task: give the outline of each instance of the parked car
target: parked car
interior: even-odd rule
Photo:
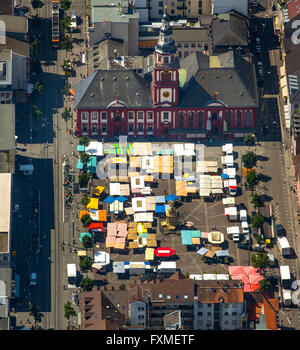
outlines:
[[[249,234],[249,226],[247,222],[245,221],[243,221],[242,224],[242,232],[245,234]]]
[[[30,276],[30,286],[36,286],[37,284],[37,273],[31,273]]]
[[[259,53],[261,53],[261,46],[260,45],[256,45],[255,49],[256,47],[256,52]]]
[[[275,227],[277,235],[281,236],[285,235],[284,229],[283,226],[284,225],[278,224],[277,223]]]
[[[261,42],[259,37],[257,37],[259,36],[255,37],[255,41],[257,45],[260,45]]]
[[[240,235],[238,234],[234,234],[233,233],[232,238],[234,242],[239,242],[240,240]]]

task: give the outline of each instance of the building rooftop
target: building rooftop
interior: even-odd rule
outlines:
[[[94,286],[93,290],[89,292],[81,292],[79,295],[81,318],[81,330],[115,330],[122,329],[125,325],[125,316],[114,306],[103,292],[102,290],[97,288],[97,286]]]
[[[0,119],[1,123],[0,136],[0,151],[9,151],[15,148],[15,105],[13,104],[0,104]]]
[[[0,15],[0,20],[4,21],[6,26],[6,32],[9,33],[27,33],[28,31],[28,20],[26,17],[20,16]]]
[[[122,13],[118,8],[116,4],[113,4],[107,3],[107,7],[106,5],[96,6],[92,7],[92,12],[91,10],[92,17],[91,19],[92,23],[110,22],[117,23],[129,23],[130,19],[139,19],[139,14],[138,12],[134,12],[134,9],[130,8],[128,9],[128,13]]]
[[[96,72],[76,85],[75,89],[76,99],[76,108],[84,108],[88,109],[106,107],[117,99],[126,105],[132,107],[152,107],[152,101],[151,88],[150,84],[136,73],[130,70],[118,70],[114,71],[102,70]]]
[[[258,107],[258,96],[256,82],[256,75],[254,65],[249,63],[241,56],[232,50],[215,57],[205,55],[199,52],[193,53],[181,60],[180,65],[181,70],[185,71],[184,77],[181,82],[183,89],[182,98],[179,105],[183,107],[188,106],[203,106],[209,101],[213,101],[215,92],[217,92],[217,100],[229,107]]]
[[[10,220],[11,198],[11,187],[12,175],[9,173],[1,173],[0,176],[0,233],[6,234],[6,237],[10,230]],[[4,252],[8,252],[8,247],[6,244],[6,247],[0,247],[5,249],[0,251]]]
[[[6,37],[6,44],[0,44],[0,50],[12,50],[14,53],[22,55],[28,58],[30,57],[30,44],[26,42],[19,40],[13,39],[15,38]]]
[[[14,9],[14,0],[1,0],[0,15],[13,15]]]
[[[173,28],[173,37],[176,43],[177,42],[208,42],[208,29],[206,28],[195,28],[185,27],[183,28]]]
[[[9,304],[8,300],[11,296],[11,291],[12,273],[12,269],[10,268],[0,268],[0,330],[9,330]]]

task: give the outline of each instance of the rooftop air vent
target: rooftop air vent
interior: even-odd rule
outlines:
[[[220,78],[218,77],[220,76],[216,75],[216,79]]]
[[[90,97],[94,97],[94,93],[92,93],[91,92]]]
[[[243,96],[243,92],[240,92],[240,96]]]
[[[231,79],[232,79],[232,78],[231,74],[228,74],[228,78]]]
[[[127,82],[129,79],[128,75],[126,78]]]
[[[113,78],[114,82],[116,79],[116,77],[114,75]]]
[[[104,77],[102,75],[100,79],[102,81],[104,81]]]

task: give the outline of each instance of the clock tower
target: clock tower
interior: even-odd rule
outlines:
[[[162,18],[162,26],[160,30],[159,37],[155,48],[154,59],[154,67],[152,75],[152,86],[153,102],[154,106],[167,107],[177,106],[178,102],[179,72],[178,74],[179,64],[179,58],[177,52],[177,48],[173,39],[172,38],[172,29],[170,25],[170,18],[166,11],[165,12]]]

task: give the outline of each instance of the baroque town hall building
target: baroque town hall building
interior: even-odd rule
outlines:
[[[153,57],[154,64],[152,74],[152,79],[148,79],[132,70],[98,70],[75,86],[76,114],[76,136],[88,135],[94,138],[112,138],[119,135],[164,138],[171,140],[198,139],[204,140],[208,137],[231,138],[239,138],[248,133],[254,133],[256,114],[258,107],[258,98],[255,69],[254,65],[245,60],[238,52],[232,50],[216,56],[207,56],[200,52],[194,53],[186,57],[179,62],[176,45],[173,39],[169,16],[165,13],[162,19],[162,26]]]

